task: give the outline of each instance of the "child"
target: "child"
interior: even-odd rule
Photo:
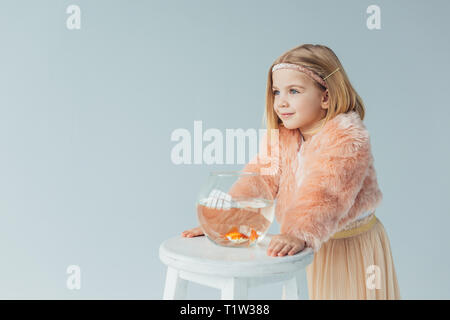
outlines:
[[[272,129],[278,129],[279,136],[277,142],[273,143],[268,140],[269,154],[273,153],[274,147],[279,149],[278,169],[272,174],[263,176],[277,199],[276,219],[281,225],[280,234],[272,237],[266,253],[272,256],[292,255],[310,246],[315,253],[313,262],[307,267],[308,293],[310,299],[401,299],[388,236],[381,221],[374,214],[382,199],[373,163],[369,134],[362,121],[365,113],[363,101],[352,86],[339,60],[332,50],[322,45],[303,44],[284,53],[270,67],[268,76],[265,114],[268,132]],[[203,235],[202,229],[198,227],[182,232],[183,236],[189,237]],[[263,167],[258,163],[248,163],[244,170],[257,172]]]

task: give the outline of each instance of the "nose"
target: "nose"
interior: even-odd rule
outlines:
[[[278,105],[278,108],[286,108],[288,105],[286,100],[281,100]]]

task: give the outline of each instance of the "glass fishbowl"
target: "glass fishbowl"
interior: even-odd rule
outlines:
[[[263,239],[274,219],[275,203],[269,186],[263,177],[259,173],[239,171],[216,171],[210,173],[209,177],[200,190],[196,203],[198,221],[206,237],[218,245],[229,247],[251,247]]]

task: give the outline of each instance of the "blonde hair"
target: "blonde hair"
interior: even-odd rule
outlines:
[[[271,129],[278,129],[280,124],[283,125],[281,120],[276,113],[273,106],[274,98],[272,84],[272,68],[275,64],[282,63],[290,63],[302,65],[314,71],[323,79],[329,75],[338,68],[341,68],[325,80],[328,86],[329,106],[325,117],[321,120],[321,124],[315,129],[309,132],[304,132],[312,135],[316,133],[324,126],[326,122],[333,118],[340,113],[346,113],[353,110],[357,111],[361,119],[364,120],[365,111],[364,104],[361,98],[351,84],[338,58],[331,49],[323,45],[303,44],[287,51],[274,61],[269,69],[267,82],[266,101],[266,106],[263,121],[266,120],[266,126],[269,133]],[[327,89],[314,80],[316,87],[320,90],[324,91]]]

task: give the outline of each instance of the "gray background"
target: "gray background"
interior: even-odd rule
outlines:
[[[169,137],[176,128],[186,128],[193,134],[193,120],[203,120],[203,129],[261,128],[267,71],[274,59],[287,50],[303,43],[325,44],[335,51],[367,108],[365,123],[370,132],[377,173],[384,199],[377,212],[390,238],[402,299],[450,299],[449,218],[450,175],[448,79],[450,75],[448,30],[449,1],[194,1],[8,1],[0,1],[0,151],[0,299],[161,299],[166,271],[158,256],[158,247],[163,240],[197,224],[193,204],[200,187],[210,170],[237,170],[243,165],[174,165],[169,155],[174,144]],[[248,297],[256,299],[280,299],[281,284],[250,289]],[[66,7],[75,3],[81,7],[81,30],[66,29]],[[193,299],[219,299],[219,291],[191,283],[187,295]],[[381,7],[381,30],[368,30],[366,7],[375,3]],[[81,290],[68,290],[66,268],[73,263],[81,267]],[[275,222],[270,232],[277,232],[279,227]]]

